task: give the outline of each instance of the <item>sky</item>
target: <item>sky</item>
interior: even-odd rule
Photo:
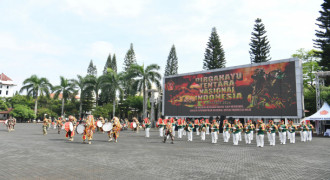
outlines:
[[[58,85],[61,76],[71,79],[79,75],[86,75],[88,66],[91,60],[97,67],[98,75],[101,75],[109,53],[116,54],[119,72],[123,70],[123,59],[132,42],[136,55],[138,64],[148,65],[154,63],[161,66],[160,73],[163,74],[170,49],[174,43],[178,58],[178,73],[186,73],[202,70],[205,48],[211,33],[212,27],[216,28],[225,52],[226,67],[250,64],[249,45],[256,18],[261,18],[265,26],[270,44],[270,55],[273,60],[288,59],[297,49],[304,48],[308,50],[313,48],[313,39],[315,39],[316,20],[321,9],[322,0],[183,0],[179,1],[173,0],[162,1],[142,0],[75,0],[0,0],[0,70],[12,79],[16,85],[16,90],[21,89],[23,80],[34,74],[40,77],[46,77],[54,85]]]

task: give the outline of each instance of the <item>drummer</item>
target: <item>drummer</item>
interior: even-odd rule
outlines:
[[[82,139],[83,137],[83,143],[85,143],[85,141],[88,137],[88,144],[91,144],[91,142],[93,138],[93,130],[95,130],[95,124],[93,115],[89,115],[87,118],[86,122],[85,127],[84,133]]]
[[[147,118],[144,119],[145,127],[146,137],[149,138],[150,136],[150,132],[151,124],[149,119]]]
[[[56,124],[58,131],[58,133],[59,135],[62,128],[63,124],[62,123],[61,117],[60,116],[58,120],[54,119],[56,120]]]
[[[115,140],[115,142],[118,142],[118,138],[120,133],[121,127],[120,121],[119,121],[118,117],[114,117],[113,120],[113,126],[112,131],[110,131],[108,132],[109,140],[107,141],[112,141],[112,136]]]
[[[73,141],[75,139],[73,138],[75,134],[74,132],[74,128],[73,128],[75,125],[74,118],[71,114],[68,118],[69,118],[69,123],[73,124],[72,125],[72,129],[71,131],[71,126],[68,130],[67,128],[66,139],[67,137],[69,141]]]
[[[136,131],[137,134],[139,131],[139,122],[137,118],[135,117],[133,117],[132,121],[133,119],[133,131]]]

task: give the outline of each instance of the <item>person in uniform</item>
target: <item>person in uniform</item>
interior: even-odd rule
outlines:
[[[207,119],[205,120],[206,128],[206,135],[209,135],[210,133],[210,124],[209,119]]]
[[[228,142],[230,138],[230,134],[231,124],[227,122],[229,121],[226,119],[223,121],[223,138],[225,143],[226,143]]]
[[[251,131],[251,141],[253,141],[254,137],[254,133],[255,127],[254,122],[253,124],[252,120],[249,120],[252,130]]]
[[[165,134],[163,142],[166,143],[167,137],[170,136],[171,140],[171,144],[175,143],[172,141],[174,141],[174,137],[172,132],[173,130],[171,121],[167,121],[166,125],[165,126]]]
[[[43,135],[47,135],[47,130],[48,122],[46,118],[44,118],[43,123],[43,127],[42,125],[43,129]]]
[[[251,132],[252,128],[250,120],[249,122],[248,120],[244,127],[245,133],[245,140],[246,144],[251,144]]]
[[[267,129],[269,133],[269,138],[270,146],[275,146],[276,138],[275,139],[276,135],[276,132],[278,129],[276,125],[274,124],[273,120],[269,120],[269,125],[268,123]]]
[[[243,124],[239,121],[241,120],[237,119],[237,123],[239,127],[238,131],[238,135],[239,141],[242,141],[242,134]]]
[[[294,125],[292,119],[290,122],[289,120],[288,130],[290,138],[290,143],[293,143],[294,145],[295,141],[295,134],[297,127]]]
[[[196,118],[194,122],[195,123],[194,126],[196,131],[196,135],[200,135],[199,128],[199,120]]]
[[[159,118],[158,121],[158,125],[160,136],[161,137],[165,136],[164,135],[164,122],[162,118]]]
[[[215,119],[212,121],[211,128],[211,134],[212,144],[213,144],[217,143],[219,130],[219,124],[217,123]]]
[[[112,141],[112,136],[115,140],[115,142],[118,142],[118,138],[120,133],[120,131],[122,127],[118,117],[114,117],[112,120],[113,127],[111,132],[110,130],[108,133],[109,139],[108,141]]]
[[[186,120],[184,119],[182,119],[182,129],[183,127],[182,131],[182,135],[185,136],[186,136],[186,130],[184,129],[187,125]]]
[[[308,129],[307,132],[307,141],[312,141],[312,136],[314,127],[313,126],[308,119],[307,124]]]
[[[85,143],[85,140],[88,139],[88,144],[91,144],[91,142],[93,138],[93,132],[95,129],[95,123],[93,115],[88,115],[87,120],[86,118],[85,128],[82,138],[83,139],[83,143]]]
[[[259,120],[257,125],[256,126],[257,136],[256,134],[257,147],[264,147],[264,132],[266,129],[265,130],[265,125],[262,120]]]
[[[56,120],[56,124],[58,131],[58,133],[59,135],[62,128],[63,124],[61,119],[60,116],[58,120],[54,119]]]
[[[177,121],[178,133],[178,138],[182,139],[180,138],[182,138],[183,130],[183,126],[181,118],[180,117]]]
[[[146,137],[149,138],[150,137],[150,133],[151,123],[149,119],[147,118],[144,119],[145,127]]]
[[[281,144],[286,144],[286,136],[287,126],[284,122],[284,120],[281,120],[281,122],[278,128],[279,130],[279,136]]]
[[[239,120],[234,120],[234,124],[232,126],[231,131],[232,129],[233,141],[233,145],[238,145],[239,137],[239,131],[240,127],[238,121]]]
[[[188,134],[188,141],[193,141],[193,133],[194,125],[192,121],[190,121],[186,128],[186,130]]]
[[[306,124],[305,125],[305,121],[302,121],[300,126],[301,134],[302,137],[301,138],[302,142],[306,142],[307,140],[308,133],[307,135],[308,128]]]
[[[204,120],[202,119],[200,123],[201,138],[202,141],[205,141],[206,131],[206,124]]]

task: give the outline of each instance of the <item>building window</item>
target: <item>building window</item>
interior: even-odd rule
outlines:
[[[6,95],[8,95],[8,91],[6,91]]]

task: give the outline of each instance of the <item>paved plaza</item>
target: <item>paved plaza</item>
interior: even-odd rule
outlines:
[[[280,145],[277,137],[276,147],[270,147],[265,136],[265,148],[257,148],[255,138],[251,145],[246,145],[243,140],[238,146],[234,146],[230,143],[223,143],[222,134],[220,134],[218,144],[212,144],[208,134],[205,142],[201,141],[199,136],[194,135],[194,142],[188,142],[186,136],[180,140],[176,138],[174,145],[167,141],[165,145],[159,135],[157,129],[151,129],[151,138],[145,139],[143,130],[139,133],[135,133],[129,130],[121,132],[118,143],[108,142],[107,134],[96,133],[92,144],[82,144],[82,135],[76,135],[74,141],[70,142],[65,139],[65,133],[57,134],[57,130],[50,129],[46,136],[42,135],[42,124],[17,124],[14,132],[7,132],[5,128],[1,123],[0,130],[0,179],[277,179],[330,179],[330,138],[314,137],[312,142],[304,143],[300,141],[300,136],[296,137],[296,144]]]

